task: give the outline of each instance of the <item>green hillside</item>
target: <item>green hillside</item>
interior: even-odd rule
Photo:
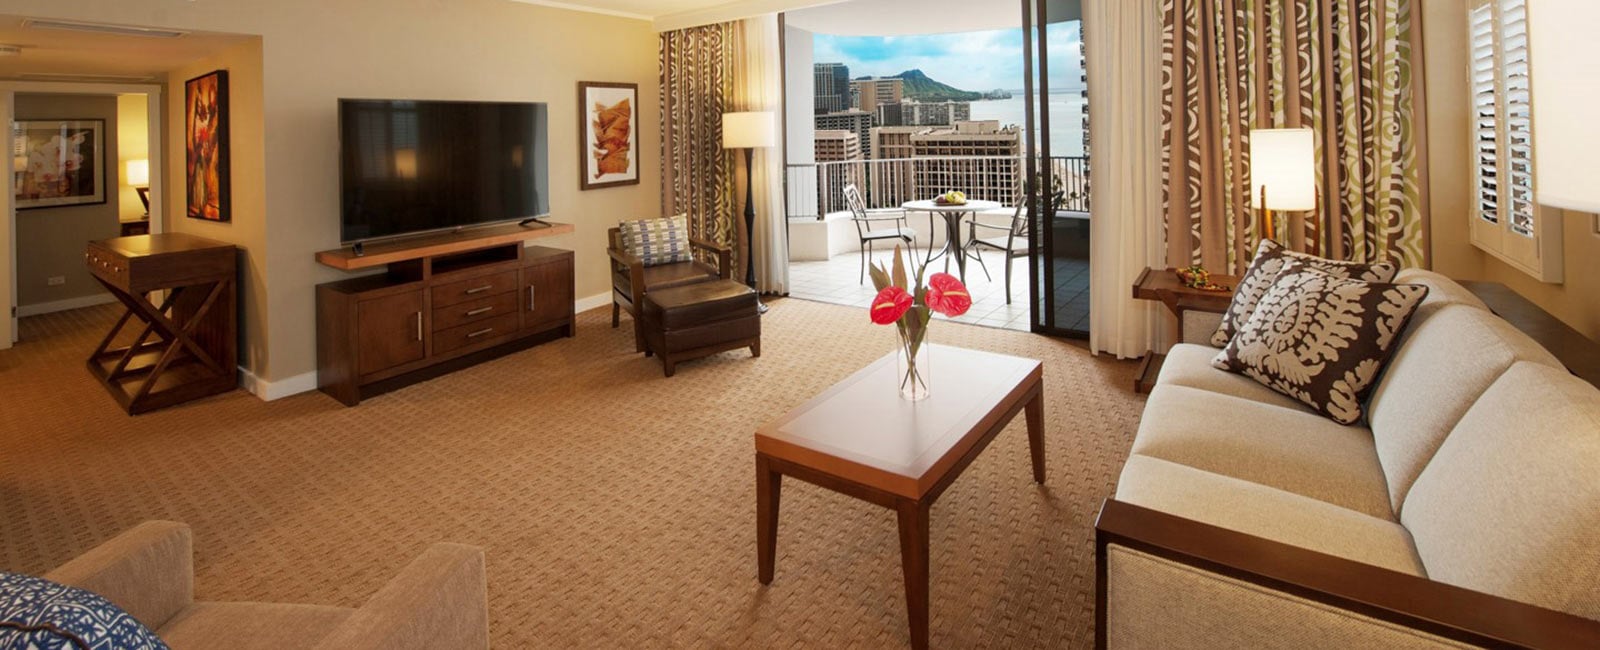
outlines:
[[[919,69],[913,69],[901,73],[895,76],[903,80],[903,93],[905,97],[924,102],[940,102],[949,100],[960,101],[976,101],[984,98],[983,93],[957,89],[928,77]]]

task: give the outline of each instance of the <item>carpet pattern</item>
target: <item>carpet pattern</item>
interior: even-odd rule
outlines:
[[[239,391],[135,418],[125,417],[83,368],[82,360],[117,314],[108,306],[24,319],[23,342],[0,358],[0,569],[40,574],[144,519],[188,522],[195,532],[197,598],[358,606],[431,542],[450,541],[486,547],[491,634],[495,647],[898,647],[908,642],[894,513],[791,479],[783,491],[776,580],[765,589],[756,582],[753,430],[892,349],[893,331],[871,325],[862,310],[790,299],[774,301],[764,321],[763,358],[736,351],[681,365],[677,377],[665,380],[656,361],[632,353],[629,325],[612,331],[604,308],[579,315],[578,335],[346,407],[317,392],[266,403]],[[1093,357],[1076,344],[1017,332],[939,322],[930,338],[936,342],[1045,360],[1047,486],[1032,483],[1022,417],[1013,422],[932,508],[931,639],[935,647],[1090,647],[1093,639],[1092,517],[1113,488],[1144,402],[1128,390],[1135,365]]]

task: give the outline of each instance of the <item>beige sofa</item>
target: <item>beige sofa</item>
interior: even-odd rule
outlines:
[[[188,525],[154,520],[136,526],[45,575],[46,579],[92,591],[109,599],[160,636],[174,650],[224,649],[233,650],[302,648],[325,650],[455,650],[488,649],[488,624],[483,550],[456,544],[434,544],[359,608],[355,609],[314,605],[193,601],[192,535]]]
[[[1438,274],[1411,270],[1398,279],[1431,287],[1370,399],[1367,426],[1342,427],[1245,377],[1211,368],[1215,347],[1181,343],[1166,358],[1113,498],[1106,503],[1098,523],[1100,645],[1117,648],[1256,647],[1450,647],[1461,646],[1600,647],[1600,502],[1600,390],[1566,372],[1552,354],[1488,310],[1470,291]],[[1204,340],[1216,322],[1192,313],[1185,318],[1185,341]]]

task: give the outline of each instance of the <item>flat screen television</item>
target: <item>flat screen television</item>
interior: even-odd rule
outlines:
[[[343,99],[339,103],[341,214],[341,240],[346,243],[538,217],[549,214],[547,107],[542,103],[524,103]]]

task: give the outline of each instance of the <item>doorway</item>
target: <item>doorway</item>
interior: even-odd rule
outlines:
[[[1021,0],[1024,41],[1026,113],[1026,154],[1030,242],[1035,242],[1029,261],[1032,328],[1036,332],[1078,338],[1088,337],[1090,306],[1090,211],[1092,196],[1088,101],[1089,81],[1085,71],[1081,0]]]

